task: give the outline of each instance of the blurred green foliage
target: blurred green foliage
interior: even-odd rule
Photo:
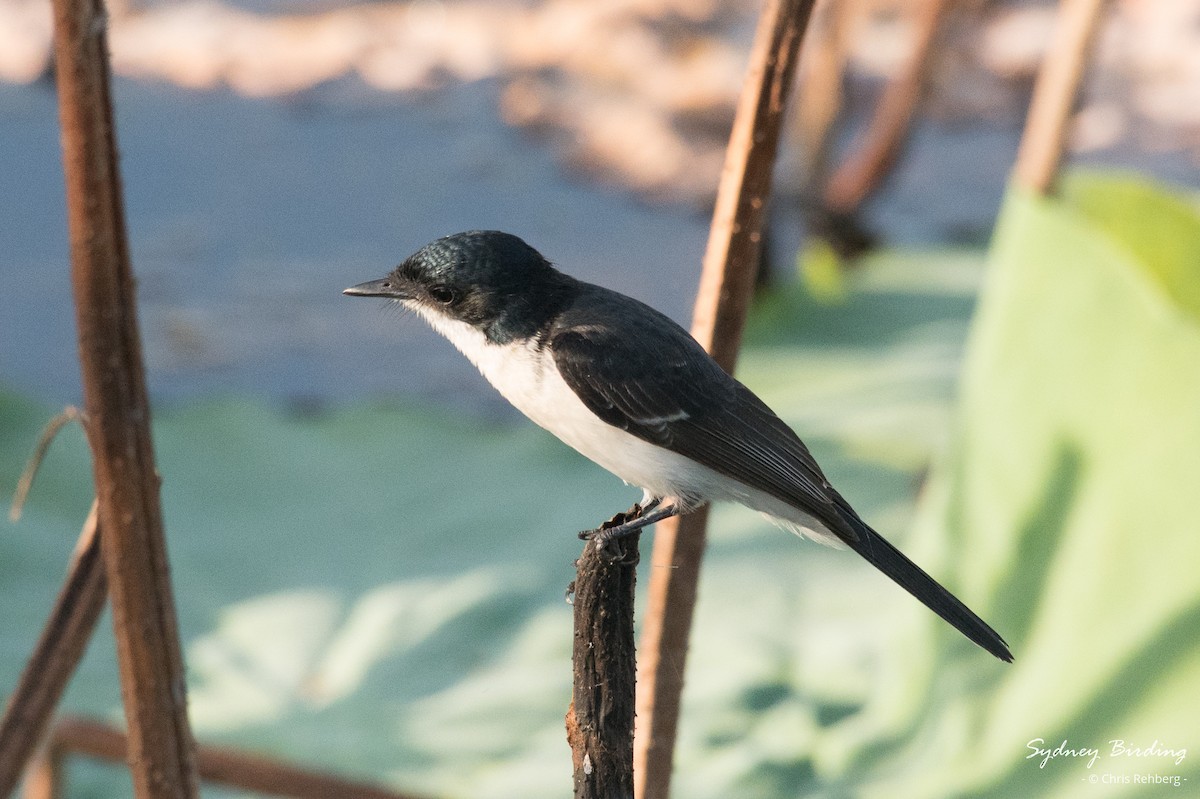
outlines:
[[[978,315],[971,322],[984,268],[979,253],[888,253],[868,258],[820,299],[802,286],[780,288],[759,301],[738,374],[804,436],[836,485],[870,521],[1006,635],[1018,660],[1011,667],[993,661],[852,555],[796,540],[740,508],[717,509],[700,590],[677,760],[676,794],[689,797],[898,796],[1160,796],[1164,786],[1131,782],[1136,775],[1182,775],[1196,784],[1200,754],[1112,758],[1110,743],[1197,749],[1200,673],[1200,542],[1190,504],[1200,472],[1200,329],[1197,218],[1188,201],[1137,179],[1088,176],[1069,181],[1061,201],[1011,195],[997,233]],[[200,736],[438,796],[555,797],[568,794],[571,768],[561,721],[569,696],[570,609],[562,600],[579,544],[573,533],[625,508],[637,495],[539,430],[387,403],[296,414],[230,398],[156,412],[155,434],[195,728]],[[53,447],[23,522],[0,533],[0,687],[11,685],[45,617],[90,498],[87,450],[74,427]],[[65,698],[66,708],[118,718],[120,695],[106,621]],[[0,393],[0,484],[7,494],[49,410]],[[74,766],[71,795],[124,796],[129,790],[115,770]],[[1091,767],[1080,757],[1028,758],[1036,738],[1104,753]],[[912,525],[916,494],[932,459],[933,469]],[[642,580],[655,567],[643,542]]]
[[[936,466],[920,510],[913,553],[996,626],[1011,644],[1017,661],[1010,667],[982,663],[937,625],[913,645],[931,653],[891,686],[907,694],[879,726],[859,733],[843,762],[829,767],[863,796],[1164,796],[1200,781],[1200,544],[1195,499],[1200,467],[1200,216],[1186,198],[1137,178],[1089,174],[1068,180],[1060,199],[1042,199],[1011,190],[993,243],[990,266],[964,367],[957,423],[949,455]],[[1062,745],[1070,753],[1045,757]]]

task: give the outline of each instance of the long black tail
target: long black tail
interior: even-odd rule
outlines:
[[[1012,662],[1013,658],[1003,638],[958,599],[859,518],[851,511],[848,520],[859,534],[857,541],[844,541],[851,548],[976,644],[1005,662]]]

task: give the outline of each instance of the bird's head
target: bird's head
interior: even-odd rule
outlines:
[[[426,245],[402,262],[386,277],[344,289],[346,295],[382,297],[399,301],[430,319],[444,318],[466,323],[480,330],[493,342],[502,343],[535,334],[567,289],[571,279],[555,270],[543,256],[518,237],[501,231],[467,231],[438,239]]]

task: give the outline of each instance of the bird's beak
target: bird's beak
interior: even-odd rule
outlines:
[[[353,296],[376,297],[384,297],[396,299],[405,299],[408,295],[390,277],[363,283],[344,289],[342,294]]]

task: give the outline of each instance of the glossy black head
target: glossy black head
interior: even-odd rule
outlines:
[[[388,297],[469,324],[483,331],[491,341],[501,343],[535,335],[571,290],[573,281],[553,268],[539,253],[516,236],[499,231],[467,231],[442,238],[428,244],[406,259],[385,278],[354,286],[343,291],[347,295]]]

